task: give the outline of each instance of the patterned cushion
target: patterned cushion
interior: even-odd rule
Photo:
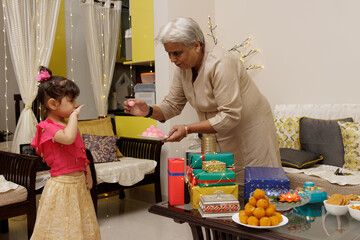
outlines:
[[[80,135],[83,136],[83,134],[93,135],[100,136],[112,136],[115,134],[113,130],[113,126],[111,122],[111,118],[110,117],[106,117],[106,118],[97,119],[95,120],[91,120],[79,121],[78,124]],[[124,157],[118,148],[116,146],[117,152],[117,157]]]
[[[340,126],[344,148],[344,165],[343,167],[351,170],[355,170],[360,171],[360,123],[349,122],[345,122],[339,121],[338,124]]]
[[[274,120],[276,128],[278,138],[279,142],[279,148],[290,148],[298,150],[300,150],[299,133],[299,118],[295,117],[293,118],[275,118]]]
[[[93,135],[83,134],[83,139],[85,147],[90,150],[92,155],[94,159],[94,163],[100,163],[109,162],[120,161],[116,156],[116,144],[117,138],[115,135],[111,136],[99,136]]]

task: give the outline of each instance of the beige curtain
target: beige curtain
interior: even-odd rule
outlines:
[[[89,61],[91,78],[92,84],[96,107],[98,112],[98,116],[106,116],[108,109],[108,95],[110,90],[114,69],[117,50],[121,16],[121,1],[113,1],[107,0],[102,2],[105,4],[94,3],[94,0],[86,0],[84,4],[82,5],[86,31],[86,40],[88,60]]]
[[[33,112],[31,106],[37,94],[37,83],[35,77],[37,76],[39,65],[48,66],[52,52],[58,16],[61,0],[2,0],[6,26],[6,31],[11,58],[15,73],[17,84],[24,103],[25,107],[21,113],[15,132],[12,147],[12,152],[19,152],[19,145],[25,143],[30,143],[35,135],[37,121]]]

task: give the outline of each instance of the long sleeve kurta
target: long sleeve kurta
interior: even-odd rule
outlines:
[[[242,62],[231,53],[217,46],[211,47],[207,44],[205,48],[205,54],[197,77],[193,83],[191,69],[181,70],[180,68],[176,68],[169,94],[165,98],[159,106],[166,120],[180,114],[187,101],[197,112],[200,121],[208,120],[212,126],[216,131],[216,136],[218,144],[218,150],[224,152],[229,152],[234,154],[234,164],[237,183],[243,186],[244,182],[244,166],[253,166],[281,167],[280,157],[277,137],[272,112],[269,104],[267,100],[261,93],[249,76]]]

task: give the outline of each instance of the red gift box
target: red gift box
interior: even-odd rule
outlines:
[[[170,205],[183,205],[185,204],[184,199],[185,198],[184,193],[184,178],[185,162],[183,158],[168,158],[168,200]]]

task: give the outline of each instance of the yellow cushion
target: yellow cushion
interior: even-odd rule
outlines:
[[[100,136],[111,136],[115,135],[113,129],[112,123],[111,122],[111,118],[107,117],[105,118],[104,118],[93,120],[79,121],[78,124],[79,129],[81,137],[84,134]],[[117,147],[117,157],[124,157]]]

